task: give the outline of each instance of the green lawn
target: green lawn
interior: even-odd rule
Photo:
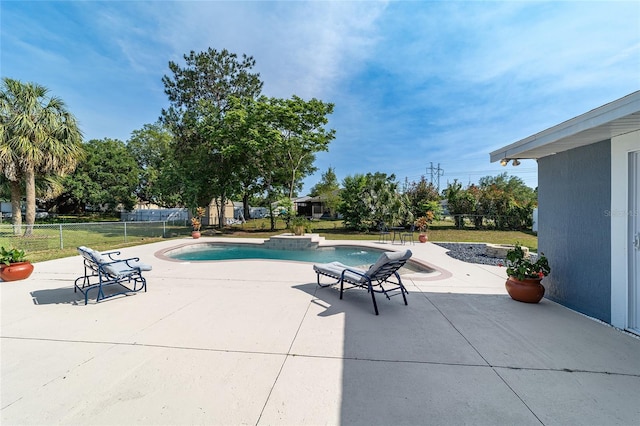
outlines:
[[[442,221],[433,223],[427,233],[430,242],[471,242],[501,244],[513,244],[517,242],[524,246],[528,247],[533,251],[537,251],[537,236],[533,232],[515,231],[502,231],[487,229],[478,230],[472,227],[461,229],[456,229],[452,222]],[[377,240],[379,236],[378,232],[362,233],[345,230],[341,221],[313,221],[313,233],[318,233],[330,240]],[[224,232],[224,236],[235,237],[246,237],[267,238],[285,231],[285,224],[278,220],[276,232],[267,231],[270,225],[267,219],[262,219],[248,222],[243,225],[235,225]]]

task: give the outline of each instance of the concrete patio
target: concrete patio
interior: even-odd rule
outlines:
[[[171,262],[154,256],[161,249],[193,241],[184,239],[122,249],[123,257],[137,256],[154,267],[146,275],[149,292],[84,304],[80,295],[73,292],[73,280],[83,272],[80,256],[36,264],[34,275],[26,281],[0,282],[1,326],[1,424],[6,425],[34,424],[273,425],[361,424],[366,425],[538,424],[551,425],[640,425],[640,339],[590,319],[545,299],[535,306],[514,301],[504,292],[505,268],[465,263],[448,257],[444,248],[431,244],[410,245],[415,257],[439,267],[439,276],[406,275],[409,305],[404,307],[401,298],[379,299],[380,316],[374,316],[371,300],[365,291],[351,290],[340,301],[336,288],[317,288],[310,263],[267,261],[240,261],[205,263]],[[368,243],[399,250],[399,245]]]

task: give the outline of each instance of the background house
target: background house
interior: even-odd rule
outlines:
[[[318,197],[305,196],[292,199],[294,209],[299,216],[304,216],[310,218],[314,218],[318,219],[322,216],[323,210],[322,202]]]
[[[309,196],[299,197],[292,200],[294,208],[298,215],[314,219],[319,219],[323,217],[332,217],[332,213],[330,205],[327,199],[327,195],[321,195],[313,197]],[[338,197],[338,191],[336,191],[330,196]],[[333,215],[335,215],[334,211]]]
[[[538,191],[539,197],[538,228],[539,248],[549,259],[553,271],[543,282],[546,288],[546,297],[585,314],[605,321],[617,327],[640,333],[640,90],[608,104],[490,153],[490,160],[506,162],[515,159],[538,159]]]

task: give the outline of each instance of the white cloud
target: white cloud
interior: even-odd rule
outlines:
[[[487,171],[496,166],[488,163],[488,152],[639,89],[640,65],[640,2],[344,2],[340,1],[292,2],[197,2],[71,2],[1,2],[3,74],[45,84],[72,106],[90,138],[112,137],[126,139],[133,130],[156,119],[167,102],[161,81],[170,60],[180,62],[185,53],[213,48],[254,56],[268,96],[316,98],[337,104],[329,125],[338,131],[329,153],[319,153],[317,165],[322,172],[332,164],[340,177],[358,172],[378,171],[419,176],[429,162],[440,163],[448,171]]]
[[[192,50],[202,51],[210,47],[219,50],[225,48],[234,53],[252,55],[257,61],[256,67],[265,83],[265,92],[271,96],[288,97],[295,94],[305,98],[322,97],[333,90],[337,81],[346,76],[367,57],[371,44],[375,42],[375,23],[384,9],[384,3],[348,2],[278,2],[249,3],[190,2],[171,5],[171,19],[164,19],[163,26],[169,36],[160,36],[170,50],[172,60],[180,60],[182,55]]]

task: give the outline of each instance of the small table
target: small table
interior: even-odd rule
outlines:
[[[390,227],[389,229],[394,232],[393,233],[392,240],[392,244],[394,244],[396,238],[396,234],[397,235],[401,245],[402,243],[402,233],[405,229],[405,227]]]

